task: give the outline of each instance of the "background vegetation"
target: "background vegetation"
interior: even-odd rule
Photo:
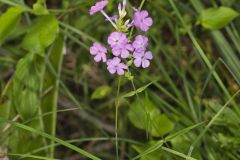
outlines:
[[[146,70],[136,69],[132,70],[134,77],[133,84],[123,76],[119,82],[119,77],[110,75],[105,66],[94,63],[89,53],[89,47],[96,41],[104,41],[113,29],[100,14],[89,16],[88,9],[97,1],[81,0],[32,0],[0,0],[0,88],[1,92],[0,107],[0,159],[65,159],[69,160],[92,159],[107,159],[176,160],[181,159],[196,160],[240,160],[240,89],[240,20],[239,16],[240,6],[239,0],[146,0],[143,7],[149,11],[155,23],[148,33],[150,41],[150,49],[155,55],[150,67]],[[112,0],[106,9],[107,13],[112,14],[116,12],[118,0]],[[140,5],[141,0],[129,0],[127,6],[128,14],[133,15],[131,7]]]

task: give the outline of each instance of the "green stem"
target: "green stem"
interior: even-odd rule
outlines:
[[[121,78],[120,76],[118,82],[117,97],[116,101],[115,114],[115,138],[116,152],[117,160],[119,159],[118,146],[118,115],[119,101],[120,86],[121,82]]]

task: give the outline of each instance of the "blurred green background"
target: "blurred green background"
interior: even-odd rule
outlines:
[[[150,15],[154,19],[154,24],[146,35],[150,38],[149,48],[153,53],[153,59],[148,69],[131,68],[131,72],[134,77],[133,84],[123,76],[119,85],[119,77],[108,74],[105,64],[96,64],[88,51],[93,42],[98,41],[107,45],[106,41],[108,36],[114,29],[99,12],[91,17],[87,11],[97,1],[81,0],[39,0],[0,0],[0,88],[1,92],[0,107],[0,158],[19,159],[64,159],[69,160],[98,159],[111,160],[115,159],[168,160],[188,159],[193,160],[240,160],[240,154],[240,53],[240,5],[239,0],[146,0],[142,9],[148,10]],[[110,15],[117,14],[117,5],[121,0],[111,0],[105,10]],[[132,7],[138,8],[141,0],[128,0],[127,9],[129,18],[133,17]],[[139,30],[135,30],[133,35],[142,34]],[[118,109],[116,115],[116,105]]]

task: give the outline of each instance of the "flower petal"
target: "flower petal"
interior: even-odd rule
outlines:
[[[141,58],[137,58],[134,60],[134,64],[136,67],[140,67],[142,63],[142,59]]]
[[[121,68],[117,68],[117,74],[121,76],[122,75],[124,74],[124,70]]]
[[[116,47],[112,49],[112,52],[114,56],[119,56],[121,53],[121,49],[117,47]]]
[[[114,65],[116,66],[121,62],[120,58],[116,57],[114,57],[111,62],[113,66]]]
[[[128,58],[129,56],[129,51],[125,49],[123,49],[121,53],[121,58]]]
[[[140,12],[141,17],[144,18],[148,17],[149,13],[148,15],[148,11],[144,10]]]
[[[109,67],[107,68],[110,73],[112,74],[116,73],[116,68],[114,67]]]
[[[142,62],[142,67],[145,68],[149,67],[150,63],[149,60],[143,59]]]
[[[151,60],[153,58],[152,54],[153,53],[149,51],[145,53],[144,58]]]
[[[100,56],[99,54],[95,56],[94,59],[96,62],[100,62],[101,60],[101,54]]]
[[[148,17],[149,18],[144,19],[144,24],[148,25],[146,26],[150,26],[154,23],[153,22],[152,18]]]

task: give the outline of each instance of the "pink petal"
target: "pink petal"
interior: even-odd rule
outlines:
[[[145,53],[144,57],[147,59],[151,60],[153,58],[152,54],[153,53],[149,51]]]
[[[96,55],[98,51],[96,47],[92,46],[91,48],[90,46],[90,54],[92,55]]]
[[[104,62],[108,61],[107,60],[106,54],[103,54],[102,57],[102,61]]]
[[[96,62],[100,62],[101,60],[101,56],[100,55],[96,55],[94,58],[94,59]]]
[[[149,67],[150,63],[148,60],[144,60],[143,58],[142,63],[142,67],[145,68]]]
[[[114,67],[109,67],[107,68],[110,73],[112,74],[116,73],[116,68]]]
[[[127,44],[126,47],[127,50],[132,51],[134,50],[133,46],[131,44]]]
[[[146,24],[142,23],[140,24],[140,28],[143,32],[147,32],[149,28]]]
[[[142,62],[141,58],[137,58],[134,60],[134,64],[136,67],[140,67]]]
[[[113,65],[117,65],[121,62],[120,58],[116,57],[114,57],[111,62]]]
[[[121,49],[119,48],[114,48],[113,47],[112,52],[114,56],[119,56],[121,53]]]
[[[141,52],[136,51],[133,53],[133,57],[136,58],[142,58],[144,55],[144,51],[139,51]]]
[[[148,16],[148,12],[145,10],[144,10],[140,12],[142,18],[146,18]]]
[[[129,67],[123,63],[120,63],[118,66],[119,68],[126,69]]]
[[[152,18],[149,17],[149,18],[144,19],[144,23],[148,26],[150,26],[154,23],[153,22]]]
[[[121,58],[128,58],[129,57],[129,53],[128,50],[122,50],[121,54]]]
[[[124,74],[124,70],[121,68],[117,68],[117,74],[121,76],[122,75]]]

